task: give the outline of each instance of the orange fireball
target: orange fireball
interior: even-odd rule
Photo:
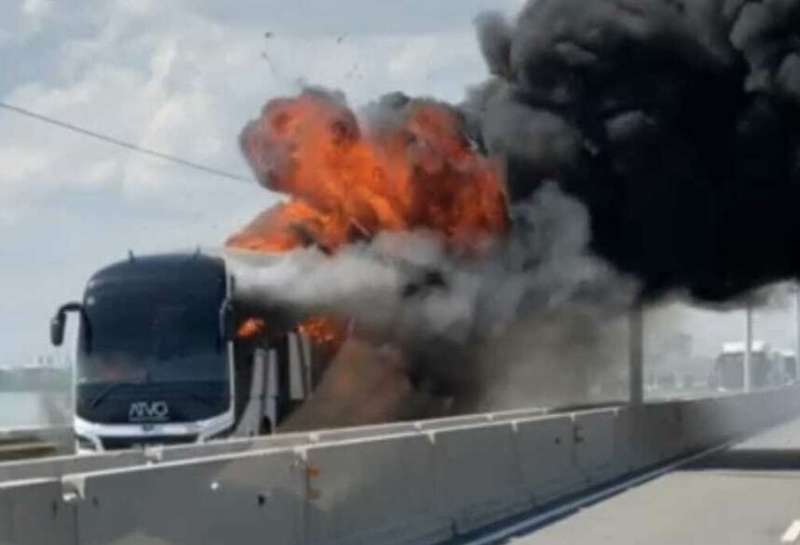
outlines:
[[[457,112],[450,107],[430,101],[409,101],[392,111],[393,120],[360,122],[353,112],[333,96],[319,92],[308,91],[295,98],[273,100],[266,105],[261,116],[246,127],[241,138],[243,150],[260,181],[269,189],[290,195],[289,201],[267,211],[227,242],[230,246],[265,252],[278,252],[314,244],[328,252],[355,240],[368,238],[381,231],[404,231],[423,229],[439,233],[456,249],[469,249],[506,232],[509,226],[505,193],[496,165],[476,151],[465,134],[463,122]]]
[[[289,200],[265,211],[226,243],[231,247],[269,253],[286,252],[296,248],[314,246],[330,254],[349,243],[370,238],[382,231],[396,232],[420,229],[439,234],[454,252],[478,253],[485,243],[508,232],[509,222],[505,191],[495,164],[479,153],[467,137],[462,117],[451,107],[431,101],[417,101],[395,96],[376,107],[369,118],[360,120],[338,96],[318,91],[307,91],[296,97],[271,100],[264,108],[260,117],[246,126],[241,137],[242,149],[259,180],[267,189],[287,194]],[[338,321],[324,317],[314,317],[299,326],[317,345],[338,347],[346,334]],[[245,333],[255,331],[255,325],[245,323]]]

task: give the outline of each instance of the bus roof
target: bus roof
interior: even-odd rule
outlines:
[[[110,288],[117,289],[143,282],[150,284],[154,283],[169,284],[191,291],[192,287],[207,289],[207,286],[225,282],[225,265],[222,259],[197,252],[193,253],[177,253],[141,256],[133,256],[108,266],[98,271],[90,278],[85,291],[85,296]]]

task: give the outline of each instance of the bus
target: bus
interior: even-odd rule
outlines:
[[[78,320],[73,375],[73,427],[78,451],[100,451],[158,444],[200,443],[224,437],[269,434],[310,395],[322,374],[313,343],[296,328],[256,328],[246,336],[238,333],[248,321],[270,325],[270,316],[254,314],[253,309],[239,308],[234,301],[235,283],[224,258],[199,252],[130,257],[100,270],[89,279],[81,300],[61,305],[51,322],[50,334],[53,345],[63,345],[68,315]]]

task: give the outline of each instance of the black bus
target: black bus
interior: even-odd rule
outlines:
[[[237,309],[232,301],[233,282],[224,259],[196,252],[130,258],[100,270],[89,280],[82,301],[62,305],[51,322],[51,340],[57,346],[63,342],[67,313],[74,314],[78,320],[74,377],[74,429],[79,450],[101,450],[155,444],[204,442],[218,437],[270,433],[311,391],[318,378],[313,373],[313,346],[295,330],[271,336],[265,334],[238,338],[236,330],[253,315]]]

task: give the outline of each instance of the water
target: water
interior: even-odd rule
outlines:
[[[67,410],[68,404],[66,395],[50,392],[20,391],[22,392],[0,392],[0,428],[37,426],[46,425],[61,425],[67,422]]]

